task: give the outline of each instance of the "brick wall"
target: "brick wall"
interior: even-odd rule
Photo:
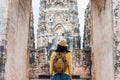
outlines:
[[[1,4],[0,2],[0,27],[0,31],[4,31],[2,33],[6,35],[1,35],[0,33],[0,41],[4,39],[5,39],[7,43],[6,47],[6,51],[7,57],[5,68],[5,79],[8,80],[28,80],[28,72],[29,60],[28,45],[28,38],[29,28],[30,14],[31,4],[31,0],[0,0]]]
[[[8,10],[8,1],[6,0],[0,0],[0,80],[3,80],[5,75],[5,71],[4,67],[5,69],[6,57],[6,48],[7,38],[6,40],[7,30],[6,32],[7,25],[8,15],[7,17],[8,12],[7,14]]]
[[[115,72],[114,76],[115,80],[119,80],[120,78],[120,1],[118,0],[113,0],[113,5],[112,3],[113,7],[112,8],[113,12],[112,10],[113,14],[113,34],[114,48],[113,46],[114,50],[113,49],[114,53],[113,51],[114,54],[114,58],[113,56],[114,61],[113,59],[114,63],[114,74]]]
[[[100,5],[105,4],[104,9],[103,7],[100,11],[97,7],[96,3],[93,1],[91,1],[93,18],[92,34],[92,52],[93,56],[92,61],[93,65],[92,69],[93,67],[93,80],[114,80],[114,76],[113,63],[113,41],[112,37],[113,39],[112,23],[112,8],[111,10],[112,5],[110,0],[104,0],[102,4]],[[100,8],[103,6],[97,6]]]

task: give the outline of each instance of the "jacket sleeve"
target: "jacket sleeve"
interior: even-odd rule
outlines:
[[[53,52],[50,59],[50,75],[53,75],[53,61],[55,54],[55,52]]]

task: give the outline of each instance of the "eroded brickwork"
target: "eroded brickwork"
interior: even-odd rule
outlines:
[[[72,1],[68,0],[41,0],[40,3],[40,9],[39,18],[37,34],[37,46],[38,50],[42,49],[47,51],[44,53],[48,56],[43,56],[46,58],[42,60],[47,60],[49,66],[49,59],[52,52],[53,51],[56,49],[58,41],[62,39],[66,39],[67,41],[68,47],[70,51],[74,54],[77,52],[73,52],[75,48],[77,51],[78,49],[78,53],[80,49],[80,38],[81,40],[80,36],[79,23],[78,15],[77,0],[70,0]],[[41,62],[45,62],[41,60],[40,66],[45,66],[43,65],[47,63],[43,63]],[[73,60],[77,61],[75,56],[73,59]],[[45,72],[44,70],[43,72]],[[48,74],[47,72],[46,74]]]
[[[105,8],[100,11],[99,10],[99,9],[95,7],[97,7],[96,3],[92,0],[91,0],[92,16],[93,21],[92,30],[92,56],[93,54],[92,60],[92,64],[93,62],[92,67],[93,71],[92,78],[94,80],[114,80],[114,76],[113,63],[113,39],[112,22],[112,5],[110,0],[101,0],[105,2]],[[100,8],[103,6],[97,6]]]
[[[29,34],[29,38],[28,45],[29,43],[29,48],[30,56],[29,54],[30,58],[29,61],[30,65],[29,70],[30,68],[29,73],[29,78],[33,78],[34,76],[34,69],[36,65],[35,64],[35,44],[34,40],[35,42],[34,31],[34,27],[33,22],[34,24],[33,12],[31,8],[31,18],[30,23]]]
[[[114,67],[115,75],[114,73],[115,79],[116,80],[120,80],[120,0],[113,0],[113,35],[114,47],[114,51],[113,49],[114,53]]]
[[[94,5],[96,5],[97,10],[98,8],[98,10],[100,14],[102,10],[105,10],[106,2],[108,0],[92,0],[90,1],[94,3]]]
[[[91,35],[92,21],[92,17],[91,8],[91,4],[90,2],[87,6],[86,10],[85,11],[85,19],[84,32],[83,45],[83,49],[85,57],[84,63],[85,61],[85,67],[83,68],[88,69],[88,74],[85,76],[91,76],[91,51],[92,45],[91,44],[92,40]]]
[[[28,43],[28,37],[30,21],[31,11],[31,0],[0,0],[0,10],[0,60],[0,80],[4,79],[9,80],[28,80],[28,69],[29,64]],[[109,0],[91,0],[92,6],[91,5],[93,17],[92,18],[92,25],[91,29],[92,33],[92,55],[93,53],[92,61],[93,75],[92,73],[93,79],[94,80],[119,80],[120,78],[120,0],[113,0],[113,3]],[[77,53],[76,54],[77,58],[74,58],[75,63],[77,61],[79,62],[74,65],[79,70],[81,70],[78,68],[80,63],[81,66],[81,64],[80,60],[84,59],[84,55],[80,55],[78,51],[80,50],[78,50],[73,52]],[[47,56],[45,54],[41,54],[37,53],[40,54],[35,57],[39,59],[39,61],[36,65],[41,62],[41,58],[43,58],[43,62],[42,63],[46,63],[43,56]],[[38,66],[41,68],[45,68],[48,72],[48,69],[43,66],[44,67]],[[39,71],[35,73],[43,73],[38,70]],[[88,44],[85,45],[90,45],[89,41]],[[76,75],[77,73],[77,69],[76,70]],[[59,16],[58,14],[58,18],[59,20]],[[86,34],[87,36],[90,34]],[[113,64],[113,60],[114,58],[114,62]],[[68,19],[65,20],[68,21]],[[3,74],[6,73],[6,75]],[[114,57],[113,55],[114,52]]]
[[[5,74],[5,69],[6,57],[7,51],[6,53],[7,49],[6,51],[7,38],[6,40],[7,32],[7,25],[8,15],[7,17],[8,13],[8,1],[6,0],[0,0],[0,80],[4,80]]]
[[[28,80],[28,69],[29,63],[28,63],[29,58],[28,53],[28,40],[29,26],[30,14],[31,4],[31,0],[0,0],[0,31],[2,31],[2,34],[0,34],[0,42],[3,41],[2,44],[3,42],[5,46],[2,47],[0,51],[5,50],[6,48],[6,53],[7,53],[6,57],[7,57],[5,65],[5,74],[4,79],[7,80]],[[2,58],[4,58],[3,56]]]

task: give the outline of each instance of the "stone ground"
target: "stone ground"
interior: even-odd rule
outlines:
[[[85,78],[77,79],[73,78],[75,79],[71,79],[74,80],[92,80],[90,78],[86,78],[86,79]],[[48,79],[29,79],[32,80],[51,80],[47,78]]]
[[[49,79],[29,79],[32,80],[51,80]],[[72,79],[75,80],[88,80],[86,79]]]
[[[86,76],[82,77],[81,77],[74,75],[73,74],[73,79],[71,80],[91,80],[91,77]],[[38,76],[42,79],[38,79],[38,77],[35,78],[37,79],[32,79],[32,78],[28,80],[51,80],[49,79],[49,75],[40,75],[42,76]],[[80,78],[82,79],[79,79]]]

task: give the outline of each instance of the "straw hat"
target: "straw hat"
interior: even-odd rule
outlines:
[[[63,39],[58,42],[58,43],[60,46],[67,47],[67,43],[65,39]]]

